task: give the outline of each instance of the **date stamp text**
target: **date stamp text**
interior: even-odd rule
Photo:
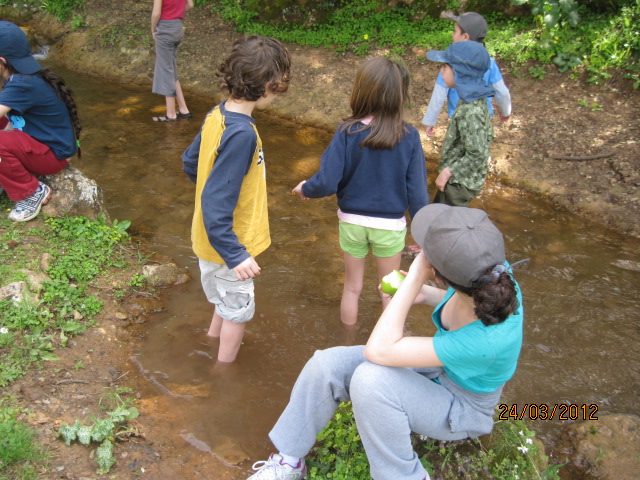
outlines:
[[[521,420],[525,419],[532,420],[598,420],[597,413],[599,409],[598,405],[594,404],[552,404],[515,404],[511,405],[503,404],[498,405],[499,414],[498,416],[499,420]]]

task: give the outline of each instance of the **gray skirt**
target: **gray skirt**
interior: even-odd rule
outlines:
[[[156,58],[152,90],[152,93],[170,97],[176,97],[176,81],[178,80],[177,67],[177,54],[179,45],[184,35],[184,28],[181,20],[176,19],[174,20],[163,20],[159,21],[156,34],[154,38],[156,46]]]

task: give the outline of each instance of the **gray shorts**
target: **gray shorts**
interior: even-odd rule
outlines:
[[[235,273],[224,264],[218,264],[199,259],[202,286],[209,302],[215,305],[217,313],[225,320],[237,323],[243,323],[252,319],[255,313],[255,303],[253,278],[241,281],[236,278]]]

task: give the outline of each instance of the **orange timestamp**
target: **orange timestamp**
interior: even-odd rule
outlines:
[[[498,407],[499,412],[498,416],[499,420],[521,420],[525,419],[534,420],[598,420],[597,413],[600,407],[595,404],[555,404],[551,405],[543,404],[515,404],[511,405],[501,404]]]

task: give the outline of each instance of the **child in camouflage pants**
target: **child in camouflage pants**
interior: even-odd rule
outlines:
[[[429,51],[426,58],[443,64],[441,68],[443,80],[448,87],[457,89],[460,98],[450,122],[444,139],[436,184],[436,194],[434,202],[467,207],[472,199],[476,197],[485,182],[490,145],[493,138],[493,128],[485,97],[494,96],[494,89],[484,84],[483,76],[489,67],[490,57],[484,46],[478,42],[468,41],[454,42],[444,51]]]

